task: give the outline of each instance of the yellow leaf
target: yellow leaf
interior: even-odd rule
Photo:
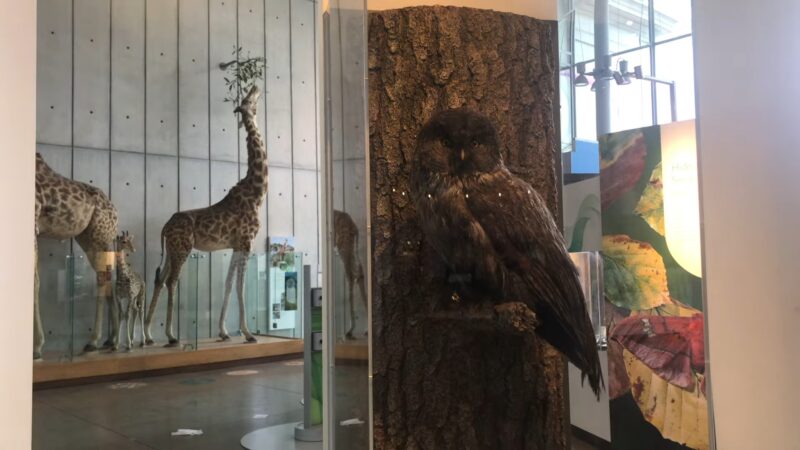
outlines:
[[[663,437],[687,446],[696,450],[709,450],[707,399],[701,390],[701,382],[703,375],[697,374],[698,379],[693,391],[688,391],[669,383],[664,379],[658,376],[654,372],[627,350],[623,350],[623,357],[631,385],[631,393],[645,419],[659,430]]]
[[[669,301],[669,294],[665,267],[662,258],[650,244],[633,240],[626,235],[611,235],[603,237],[604,285],[605,294],[609,301],[617,306],[634,311],[647,310],[661,306]]]
[[[634,212],[643,218],[653,230],[663,236],[665,236],[663,194],[662,171],[661,162],[653,170],[648,184],[644,190]]]
[[[664,304],[650,310],[632,311],[630,315],[640,315],[644,316],[649,315],[657,315],[671,317],[691,317],[697,314],[701,314],[704,312],[683,303],[669,296]]]

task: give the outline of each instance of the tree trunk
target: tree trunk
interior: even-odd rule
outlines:
[[[567,448],[567,417],[565,399],[565,363],[560,355],[532,333],[536,319],[526,307],[512,299],[497,307],[468,306],[454,301],[440,258],[425,244],[408,191],[408,178],[418,130],[435,111],[467,105],[487,115],[494,122],[504,147],[505,162],[513,172],[533,185],[544,196],[555,218],[560,218],[558,169],[560,164],[557,118],[558,114],[556,24],[517,15],[477,9],[448,7],[415,7],[369,13],[369,96],[373,247],[374,251],[373,366],[375,448],[379,450],[412,449],[533,449],[550,450]]]

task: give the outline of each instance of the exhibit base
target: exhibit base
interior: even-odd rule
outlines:
[[[279,358],[297,355],[303,352],[303,341],[298,339],[290,339],[262,336],[258,336],[258,342],[254,344],[244,344],[238,339],[219,343],[215,339],[201,340],[197,350],[185,351],[180,347],[174,348],[165,348],[161,346],[147,347],[130,352],[96,352],[79,356],[70,361],[38,361],[33,363],[33,379],[35,387],[43,387],[51,383],[58,383],[67,381],[100,377],[131,376],[131,374],[165,370],[170,370],[208,365],[269,358]]]
[[[248,450],[322,450],[321,433],[321,427],[313,427],[306,431],[311,431],[316,428],[320,428],[318,432],[320,440],[316,442],[307,442],[295,439],[295,433],[296,427],[302,427],[302,424],[287,423],[260,429],[247,434],[240,441],[242,447]]]
[[[310,442],[322,442],[322,425],[315,425],[310,427],[306,427],[302,422],[296,424],[294,430],[294,437],[297,441]]]

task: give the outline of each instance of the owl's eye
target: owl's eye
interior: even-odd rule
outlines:
[[[446,138],[443,138],[441,141],[442,145],[446,147],[451,147],[451,143],[452,144],[450,140]]]
[[[472,146],[475,147],[476,147],[480,144],[479,143],[477,140],[473,140],[472,142]]]

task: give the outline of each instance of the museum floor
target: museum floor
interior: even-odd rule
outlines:
[[[302,364],[300,359],[191,373],[187,373],[62,388],[34,391],[33,450],[57,450],[112,449],[119,450],[170,449],[215,450],[240,449],[239,440],[244,434],[259,428],[301,420]],[[172,436],[171,433],[181,428],[203,430],[202,436]],[[590,445],[573,441],[573,450],[595,450]]]

